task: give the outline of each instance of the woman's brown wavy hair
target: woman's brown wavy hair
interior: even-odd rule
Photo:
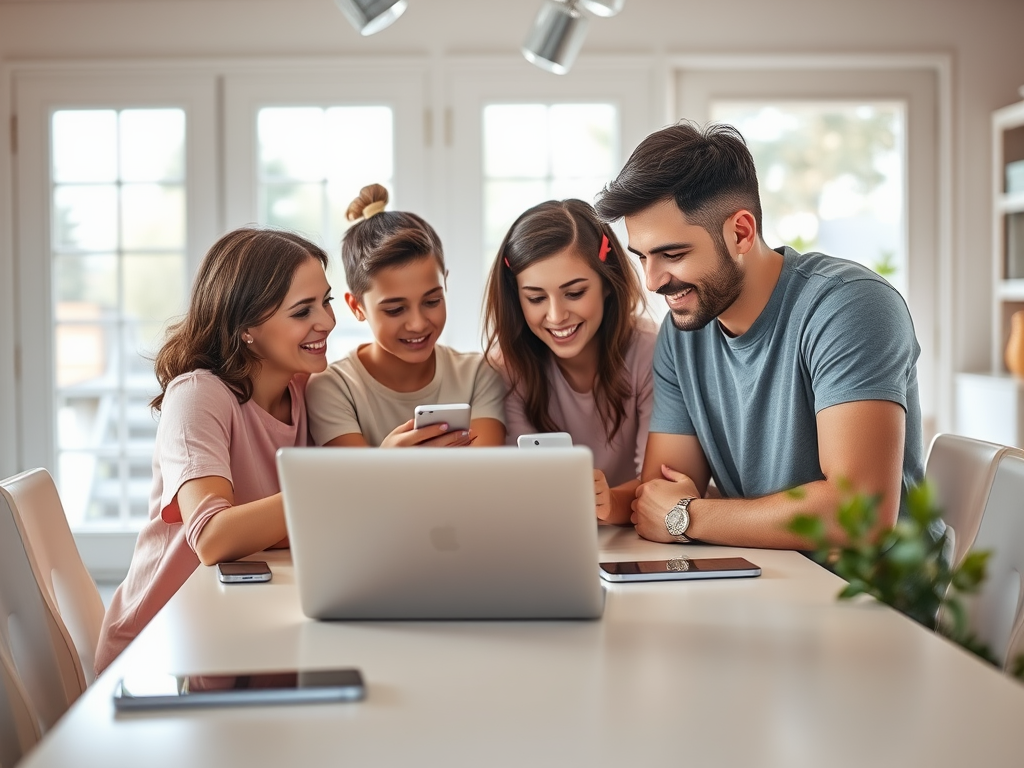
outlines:
[[[592,206],[577,198],[561,201],[546,201],[524,212],[512,225],[501,244],[490,272],[484,305],[484,348],[488,359],[495,359],[499,351],[510,379],[509,393],[518,390],[524,399],[526,414],[535,428],[546,432],[563,430],[549,415],[550,388],[544,371],[553,353],[527,326],[521,306],[516,275],[531,265],[571,247],[599,275],[608,294],[605,299],[603,320],[596,334],[598,342],[598,372],[594,387],[595,400],[609,442],[613,439],[625,417],[625,401],[633,394],[625,364],[625,356],[645,300],[639,279],[612,229],[600,220]],[[610,247],[605,262],[599,259],[603,236],[607,236]]]
[[[153,409],[160,411],[166,387],[176,376],[199,369],[209,370],[219,377],[243,404],[252,397],[252,380],[260,366],[260,359],[242,339],[242,330],[262,324],[278,309],[286,297],[296,270],[310,257],[327,267],[328,256],[320,247],[293,233],[274,229],[241,228],[225,234],[206,253],[194,281],[187,315],[168,329],[167,339],[155,358],[155,372],[162,391],[149,403]]]

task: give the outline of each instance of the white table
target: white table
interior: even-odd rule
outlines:
[[[1024,766],[1024,688],[901,615],[872,601],[835,602],[842,582],[798,553],[688,546],[688,556],[743,555],[763,568],[761,578],[617,585],[609,589],[604,619],[590,622],[315,623],[301,615],[288,552],[268,553],[274,581],[259,585],[220,585],[212,568],[202,567],[23,763],[26,768],[49,766],[240,766],[345,765],[370,766],[758,766]],[[358,665],[368,682],[364,703],[216,709],[115,716],[110,697],[119,676],[131,670],[207,673],[328,665]],[[681,547],[641,541],[631,529],[603,529],[600,537],[604,559],[650,559],[677,556]]]

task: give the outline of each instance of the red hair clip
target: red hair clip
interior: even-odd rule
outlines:
[[[507,268],[511,269],[511,267],[509,261],[507,257],[504,257],[504,262]]]
[[[599,253],[599,258],[601,262],[606,262],[608,253],[610,250],[610,245],[609,240],[606,234],[602,234],[602,239],[600,248]]]

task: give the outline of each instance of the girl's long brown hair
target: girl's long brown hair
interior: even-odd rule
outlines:
[[[499,350],[510,379],[510,393],[517,390],[524,399],[526,414],[532,424],[541,431],[561,431],[564,426],[556,424],[549,413],[550,387],[544,372],[552,352],[527,326],[521,306],[516,275],[531,265],[571,247],[599,275],[608,294],[605,299],[603,320],[596,334],[598,346],[598,370],[594,388],[595,401],[609,442],[613,439],[626,415],[624,403],[633,394],[625,364],[625,355],[645,302],[639,279],[611,228],[599,220],[592,206],[577,198],[561,201],[547,201],[528,210],[515,221],[502,242],[490,272],[484,307],[484,344],[486,357],[494,360]],[[602,236],[607,237],[609,246],[605,262],[600,259]]]
[[[155,358],[155,372],[162,391],[149,403],[153,409],[160,411],[167,385],[177,376],[199,369],[210,370],[222,380],[243,404],[252,397],[252,380],[260,366],[260,359],[242,340],[242,330],[262,324],[279,308],[286,296],[296,270],[309,258],[317,259],[327,268],[328,256],[320,247],[293,233],[272,229],[240,228],[226,234],[212,246],[203,259],[193,284],[188,312],[183,319],[168,328],[167,339]]]

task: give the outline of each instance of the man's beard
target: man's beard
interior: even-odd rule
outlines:
[[[673,280],[656,291],[662,295],[673,295],[690,287],[697,298],[696,310],[675,311],[670,309],[673,323],[677,329],[684,331],[693,331],[700,330],[726,310],[740,295],[743,285],[743,273],[727,251],[718,247],[719,263],[718,268],[710,275],[696,284]]]

